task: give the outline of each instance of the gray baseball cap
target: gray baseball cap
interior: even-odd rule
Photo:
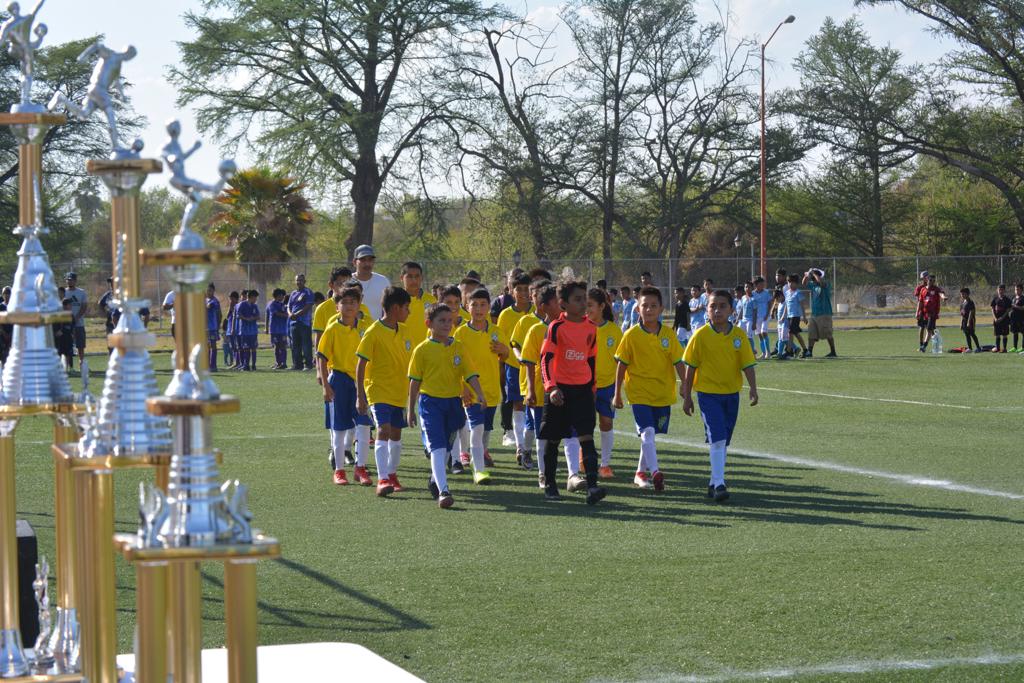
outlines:
[[[373,249],[372,245],[367,244],[363,244],[358,246],[355,250],[354,254],[354,258],[358,260],[365,257],[375,257],[374,249]]]

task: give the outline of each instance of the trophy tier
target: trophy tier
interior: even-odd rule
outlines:
[[[165,417],[181,416],[190,417],[207,417],[215,415],[238,413],[240,409],[240,402],[237,397],[224,395],[216,399],[190,399],[172,398],[164,396],[149,398],[146,403],[148,411],[153,415]]]
[[[120,552],[126,561],[136,563],[158,563],[212,561],[237,562],[254,561],[262,559],[271,559],[280,557],[280,542],[276,539],[254,531],[252,543],[223,544],[204,546],[161,547],[140,547],[137,534],[114,534],[114,548]]]
[[[21,325],[35,327],[40,327],[60,323],[70,323],[72,320],[72,315],[70,311],[59,310],[61,311],[43,312],[24,312],[14,311],[0,312],[0,324]]]
[[[166,467],[170,465],[172,455],[171,451],[147,453],[137,456],[122,456],[106,455],[91,457],[81,457],[78,442],[70,442],[59,444],[53,444],[52,449],[54,456],[67,462],[71,470],[86,470],[101,471]],[[215,447],[212,452],[218,466],[223,465],[223,452]]]

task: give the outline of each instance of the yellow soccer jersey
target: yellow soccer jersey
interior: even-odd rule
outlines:
[[[486,321],[483,330],[476,330],[468,324],[460,325],[454,333],[454,337],[462,346],[464,354],[472,366],[479,374],[479,380],[488,406],[498,406],[501,402],[500,362],[498,356],[490,350],[490,343],[496,342],[509,345],[501,330],[495,325]]]
[[[640,323],[629,328],[623,335],[615,355],[616,360],[624,363],[627,367],[624,383],[626,395],[630,403],[660,407],[672,405],[676,399],[676,366],[683,359],[683,350],[672,329],[662,324],[656,333],[647,332]]]
[[[615,380],[617,365],[615,354],[623,335],[622,331],[614,322],[606,321],[597,327],[596,350],[596,387],[601,388],[613,385]]]
[[[331,296],[316,307],[312,320],[312,331],[323,332],[337,314],[337,305]]]
[[[411,296],[409,315],[405,323],[409,330],[410,337],[412,338],[414,348],[427,338],[429,333],[426,323],[426,308],[430,305],[436,303],[436,298],[430,293],[421,290],[421,296]]]
[[[543,320],[533,312],[521,316],[516,323],[509,339],[513,353],[517,358],[521,358],[521,354],[526,335],[531,327]]]
[[[542,321],[537,321],[526,333],[522,345],[521,360],[525,363],[533,363],[535,397],[538,406],[543,405],[544,395],[544,389],[540,366],[540,353],[548,328],[548,324]],[[528,396],[527,372],[520,371],[520,391],[524,398]]]
[[[421,381],[420,393],[436,398],[456,398],[462,396],[462,382],[477,376],[466,356],[460,342],[450,338],[446,344],[429,337],[414,349],[408,366],[408,379]]]
[[[356,350],[365,328],[360,328],[359,323],[354,327],[343,324],[337,315],[327,325],[320,338],[317,348],[317,352],[326,359],[329,369],[339,371],[344,373],[355,380]]]
[[[742,329],[732,324],[726,333],[719,333],[709,324],[701,327],[689,340],[683,358],[684,362],[695,370],[693,387],[697,392],[717,394],[730,394],[739,392],[742,387],[742,370],[757,364],[748,338]]]
[[[355,354],[368,362],[365,373],[365,391],[369,405],[381,403],[400,407],[406,405],[407,393],[407,375],[412,345],[406,326],[402,324],[397,324],[397,329],[392,329],[379,320],[372,323],[363,335]]]
[[[364,303],[360,303],[359,311],[359,315],[361,319],[367,320],[371,324],[376,321],[372,319],[370,311]]]
[[[508,307],[501,311],[499,315],[497,325],[502,331],[510,343],[517,324],[524,316],[533,311],[532,306],[526,311],[518,311],[513,307]],[[515,353],[511,352],[505,362],[505,363],[512,367],[517,368],[521,366],[517,359]]]

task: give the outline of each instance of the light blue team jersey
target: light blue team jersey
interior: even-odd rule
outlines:
[[[787,307],[784,302],[777,306],[776,313],[776,318],[779,323],[783,323],[787,321],[790,316],[788,315],[787,311]]]
[[[740,301],[739,306],[740,319],[746,321],[753,321],[755,312],[757,308],[756,304],[752,296],[745,295]]]
[[[801,317],[803,314],[801,303],[803,297],[802,292],[798,289],[788,287],[785,291],[785,306],[788,318]]]
[[[631,324],[631,315],[637,303],[636,297],[627,301],[623,301],[622,308],[622,318],[621,329],[625,330],[629,328]]]
[[[751,295],[757,311],[757,320],[763,320],[767,319],[772,301],[772,292],[766,289],[760,291],[754,290]]]
[[[691,332],[695,332],[697,328],[705,324],[707,320],[706,306],[702,302],[703,296],[699,298],[691,298],[688,305],[690,312],[690,322]]]

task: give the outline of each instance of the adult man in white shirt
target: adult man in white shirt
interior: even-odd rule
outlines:
[[[372,245],[364,244],[357,247],[355,251],[353,264],[356,270],[354,277],[358,279],[363,289],[363,303],[367,306],[373,320],[379,319],[382,314],[381,302],[383,293],[391,284],[388,278],[378,273],[373,272],[375,261],[375,255]]]
[[[170,313],[171,335],[173,339],[175,335],[175,312],[174,308],[175,298],[175,290],[170,290],[166,295],[163,301],[162,308],[165,312],[169,311]]]

